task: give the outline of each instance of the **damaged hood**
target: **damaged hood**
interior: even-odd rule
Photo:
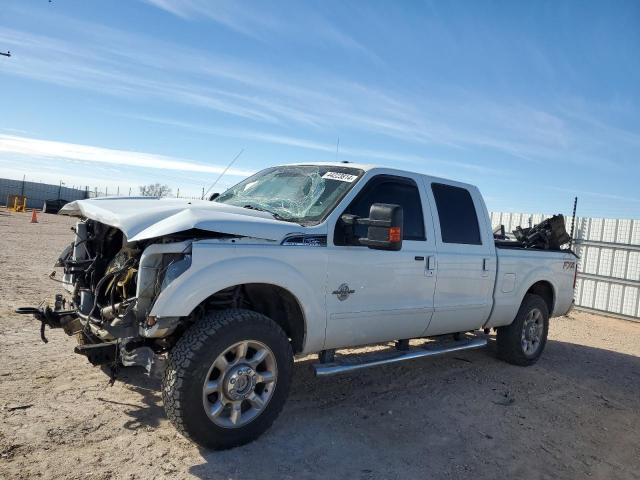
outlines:
[[[277,220],[269,213],[203,200],[176,199],[144,197],[137,198],[107,197],[69,202],[58,213],[65,215],[84,217],[118,228],[123,232],[129,242],[151,239],[192,229],[197,229],[226,234],[276,241],[282,240],[286,235],[303,231],[304,227],[294,223]]]

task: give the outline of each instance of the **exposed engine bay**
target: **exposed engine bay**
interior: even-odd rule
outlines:
[[[145,241],[129,243],[120,229],[92,220],[86,220],[75,224],[75,240],[63,251],[55,265],[63,270],[62,280],[57,279],[55,270],[49,277],[60,282],[69,293],[69,301],[57,294],[54,308],[47,306],[41,309],[21,309],[20,313],[31,313],[42,322],[41,336],[45,342],[44,325],[54,328],[62,327],[68,335],[76,335],[78,342],[75,352],[85,355],[92,364],[107,364],[140,365],[150,369],[154,355],[164,351],[171,346],[171,333],[188,324],[188,319],[162,319],[162,325],[147,315],[155,299],[166,286],[191,265],[191,241],[183,238],[193,238],[192,232]]]
[[[88,221],[76,224],[76,239],[63,253],[55,265],[64,269],[64,282],[67,289],[71,291],[72,302],[77,306],[80,317],[96,326],[110,325],[115,321],[122,323],[130,320],[136,300],[136,274],[138,270],[140,251],[136,246],[130,246],[125,243],[122,234],[118,229],[106,226],[98,222]],[[108,333],[102,335],[107,337]]]

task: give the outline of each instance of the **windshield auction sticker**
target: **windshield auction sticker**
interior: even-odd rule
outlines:
[[[330,171],[325,173],[321,178],[335,180],[351,183],[357,179],[357,177],[358,176],[349,174]]]

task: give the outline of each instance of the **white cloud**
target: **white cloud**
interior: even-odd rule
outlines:
[[[207,0],[143,0],[147,3],[183,19],[191,19],[202,17],[209,19],[241,34],[260,39],[263,31],[275,31],[282,30],[286,26],[266,10],[258,11],[256,7],[243,2],[221,0],[214,2]]]
[[[283,77],[258,64],[245,64],[225,58],[101,26],[63,18],[58,20],[68,32],[78,34],[88,42],[67,41],[0,27],[0,42],[21,49],[20,61],[7,63],[5,73],[23,76],[75,88],[82,88],[105,94],[141,100],[169,102],[215,111],[242,119],[272,125],[294,125],[339,133],[351,130],[381,135],[414,145],[436,145],[454,148],[469,146],[489,147],[521,158],[533,157],[546,146],[552,152],[565,145],[548,145],[544,138],[554,139],[560,129],[548,126],[553,118],[547,115],[534,115],[525,109],[477,98],[466,98],[462,108],[455,99],[416,99],[395,91],[383,91],[320,72],[312,78]],[[159,51],[173,52],[170,57],[158,56]],[[178,5],[167,0],[162,3]]]
[[[188,18],[190,13],[189,10],[189,6],[187,2],[177,2],[174,0],[143,0],[147,3],[161,9],[166,11],[176,16],[183,18]]]
[[[10,135],[0,134],[0,154],[5,154],[42,158],[73,160],[150,169],[173,170],[183,172],[197,172],[217,174],[224,172],[225,166],[203,164],[183,159],[150,153],[122,150],[93,146]],[[245,177],[255,172],[232,168],[227,171],[227,175],[239,177]]]
[[[286,8],[274,15],[273,11],[278,4],[272,4],[268,9],[263,2],[252,3],[247,1],[221,0],[214,2],[207,0],[143,0],[144,2],[183,19],[191,20],[201,18],[208,19],[243,35],[264,41],[274,37],[283,37],[294,38],[300,43],[318,44],[329,43],[351,52],[365,57],[379,66],[384,63],[380,57],[360,42],[338,29],[336,25],[323,17],[316,11],[308,8],[301,14],[295,16],[293,10]],[[297,6],[304,7],[300,2]]]
[[[203,126],[191,123],[161,118],[145,116],[123,114],[127,117],[189,130],[205,134],[250,140],[273,144],[299,148],[331,154],[336,154],[336,144],[325,143],[298,137],[247,130]],[[346,157],[354,157],[366,163],[397,161],[417,166],[423,170],[427,167],[431,169],[435,166],[467,170],[472,172],[498,175],[505,175],[504,170],[489,167],[462,161],[430,158],[423,155],[411,154],[350,147],[343,144],[339,149],[340,160]]]

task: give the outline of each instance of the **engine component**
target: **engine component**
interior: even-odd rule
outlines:
[[[113,306],[109,305],[100,309],[100,317],[103,321],[110,322],[119,316],[126,312],[126,308],[135,300],[133,299],[129,299],[113,305]]]
[[[75,353],[86,356],[91,364],[96,365],[112,364],[116,362],[118,353],[118,347],[117,342],[109,342],[103,343],[81,345],[77,345],[74,350]]]
[[[33,315],[34,318],[41,322],[40,331],[41,340],[45,343],[49,343],[45,335],[45,327],[48,326],[51,328],[68,328],[73,330],[73,327],[67,327],[67,323],[72,322],[75,318],[75,310],[66,311],[62,310],[58,311],[53,310],[47,305],[43,307],[22,307],[15,309],[15,313]]]
[[[80,289],[80,298],[79,311],[84,314],[88,315],[93,307],[95,298],[95,295],[88,289]]]
[[[116,284],[117,289],[118,287],[120,298],[126,299],[134,295],[135,291],[135,280],[138,270],[132,267],[127,270],[124,275],[120,276]]]

